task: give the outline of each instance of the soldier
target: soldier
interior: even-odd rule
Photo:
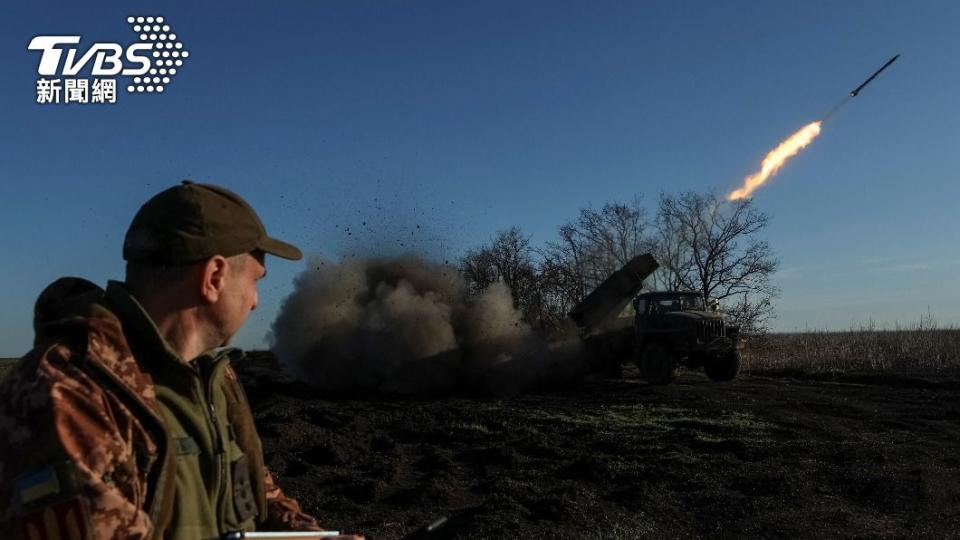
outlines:
[[[78,310],[82,311],[86,305],[100,297],[103,291],[99,286],[83,278],[71,277],[64,277],[56,280],[45,288],[38,297],[35,304],[33,325],[35,334],[35,348],[39,343],[39,338],[43,333],[42,326],[49,323],[54,322]]]
[[[244,392],[230,363],[241,359],[242,351],[225,347],[257,305],[256,281],[265,276],[264,257],[267,253],[291,260],[301,259],[301,252],[294,246],[269,237],[253,209],[240,196],[220,187],[186,181],[147,200],[134,218],[125,238],[126,281],[109,283],[105,291],[83,280],[68,277],[49,286],[38,301],[35,316],[36,346],[17,364],[0,389],[0,538],[64,538],[71,539],[152,538],[207,539],[242,530],[321,530],[319,523],[278,487],[264,464],[262,450]]]

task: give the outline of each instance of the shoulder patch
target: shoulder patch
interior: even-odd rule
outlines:
[[[71,498],[23,515],[20,520],[22,536],[26,540],[91,540],[91,526],[88,509],[84,500],[79,497]]]
[[[26,508],[50,498],[60,498],[72,496],[78,493],[78,484],[75,471],[72,462],[67,461],[62,463],[50,465],[30,472],[16,479],[16,488],[21,506]]]
[[[33,472],[21,478],[17,482],[17,487],[21,504],[25,505],[38,500],[51,496],[56,495],[60,493],[60,484],[56,474],[52,466],[49,466]]]

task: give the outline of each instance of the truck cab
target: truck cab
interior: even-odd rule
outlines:
[[[633,299],[635,313],[634,326],[636,337],[637,362],[648,379],[669,382],[675,375],[675,368],[680,365],[695,369],[703,367],[712,380],[731,380],[739,370],[739,328],[729,324],[717,310],[709,308],[702,295],[697,292],[671,291],[659,291],[640,294]]]

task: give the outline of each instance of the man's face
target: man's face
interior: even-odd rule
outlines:
[[[261,251],[250,254],[245,254],[230,258],[228,278],[217,309],[220,334],[223,338],[224,346],[239,331],[251,312],[258,305],[257,281],[263,278],[266,274],[264,263],[264,255]]]

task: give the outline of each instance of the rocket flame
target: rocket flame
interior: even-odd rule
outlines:
[[[822,121],[815,121],[805,126],[793,134],[766,155],[762,162],[760,171],[745,178],[743,187],[735,190],[728,195],[728,200],[735,200],[748,197],[759,187],[764,184],[769,177],[775,175],[788,159],[794,156],[813,141],[820,132]]]

